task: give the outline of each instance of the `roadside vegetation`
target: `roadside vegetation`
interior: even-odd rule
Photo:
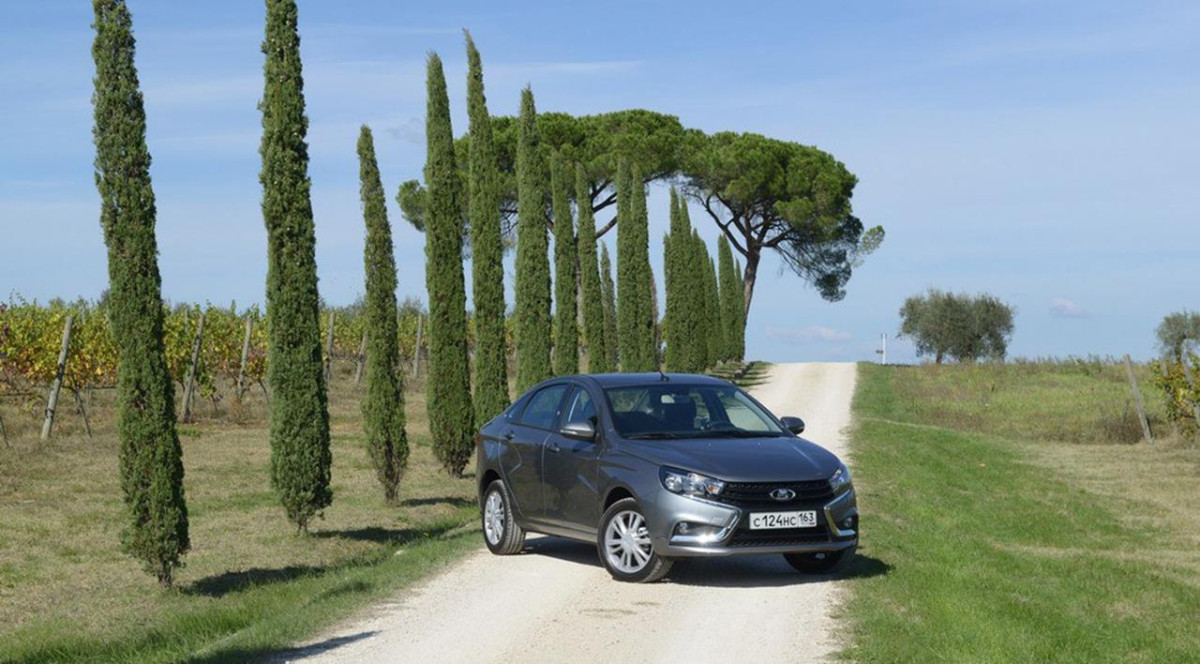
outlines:
[[[11,446],[0,448],[0,661],[243,661],[252,655],[285,649],[373,599],[382,598],[478,546],[473,482],[448,478],[431,451],[422,380],[409,381],[407,430],[412,452],[395,508],[384,508],[362,425],[360,402],[366,386],[354,388],[352,363],[339,363],[330,386],[333,504],[310,523],[310,536],[297,538],[294,525],[279,516],[279,503],[270,486],[266,404],[256,392],[236,411],[243,424],[231,424],[232,409],[201,409],[198,422],[180,427],[193,547],[169,591],[148,591],[145,575],[120,552],[119,537],[124,520],[117,468],[117,441],[112,407],[97,407],[92,441],[72,418],[65,419],[59,436],[39,443],[36,420],[7,411]]]
[[[1195,490],[1200,449],[1164,425],[1159,400],[1147,399],[1159,443],[1143,443],[1121,366],[1099,360],[915,367],[862,366],[856,398],[852,463],[864,513],[861,558],[848,574],[866,565],[887,573],[858,575],[844,613],[852,629],[845,656],[856,661],[1187,661],[1200,651],[1200,633],[1193,622],[1200,613],[1200,497]],[[1138,377],[1146,394],[1151,394],[1152,372],[1143,366]]]

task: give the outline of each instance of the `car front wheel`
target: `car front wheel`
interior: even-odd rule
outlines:
[[[484,495],[482,509],[482,523],[485,542],[489,550],[495,555],[511,555],[520,552],[524,547],[525,532],[515,521],[508,491],[503,481],[498,479],[489,484]]]
[[[786,561],[798,572],[809,574],[823,574],[830,573],[838,569],[842,564],[853,556],[855,549],[853,548],[830,552],[783,554]]]
[[[608,508],[602,518],[598,546],[601,560],[612,577],[620,581],[639,583],[647,583],[659,580],[670,571],[673,561],[658,556],[653,550],[646,521],[635,499],[628,498],[618,501]]]

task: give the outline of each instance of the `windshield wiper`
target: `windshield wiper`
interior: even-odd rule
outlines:
[[[780,437],[784,435],[776,432],[762,431],[756,431],[737,429],[723,429],[725,430],[706,431],[698,432],[693,436],[688,437],[703,438],[771,438]]]
[[[666,432],[645,432],[647,433],[633,434],[625,437],[629,439],[677,439],[684,436],[676,433]]]

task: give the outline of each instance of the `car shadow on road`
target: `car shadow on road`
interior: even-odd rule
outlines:
[[[711,558],[691,558],[677,561],[665,581],[681,585],[719,587],[777,587],[876,577],[890,573],[892,566],[876,558],[858,553],[839,570],[831,574],[803,574],[796,571],[778,554],[751,555]],[[573,563],[602,567],[596,547],[588,543],[546,536],[528,539],[522,554],[544,556]]]

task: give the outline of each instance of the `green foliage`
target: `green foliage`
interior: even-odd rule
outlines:
[[[669,178],[678,171],[688,133],[674,116],[637,109],[587,116],[574,116],[564,113],[539,113],[536,124],[541,143],[545,148],[561,152],[565,162],[583,166],[588,189],[586,200],[593,216],[617,202],[613,186],[618,158],[637,159],[644,167],[648,182]],[[518,223],[518,163],[520,120],[511,116],[493,117],[494,139],[499,167],[498,178],[503,225],[506,235]],[[426,191],[416,180],[403,183],[397,197],[405,218],[419,230],[424,228]],[[456,147],[460,155],[469,151],[470,133],[457,140]],[[459,176],[465,182],[467,175],[464,169]]]
[[[735,334],[731,341],[731,345],[734,355],[734,359],[740,361],[745,358],[745,332],[747,321],[747,302],[745,294],[746,285],[743,276],[742,267],[740,261],[735,260],[734,269],[735,284],[734,297],[736,304],[735,314],[736,322],[732,327]]]
[[[670,191],[670,231],[664,242],[664,258],[666,294],[666,365],[671,372],[695,373],[702,370],[695,349],[702,337],[698,335],[701,313],[696,308],[702,301],[703,290],[697,288],[694,257],[695,251],[693,232],[683,208],[684,204],[673,187]]]
[[[723,235],[718,238],[719,283],[722,328],[722,340],[723,348],[719,359],[740,361],[742,357],[739,348],[739,338],[742,334],[741,324],[742,314],[738,293],[739,281],[735,268],[731,250],[727,238]]]
[[[707,253],[707,248],[705,248],[705,285],[706,297],[705,302],[708,321],[707,346],[707,362],[705,368],[715,366],[723,357],[726,346],[724,334],[725,330],[718,279],[716,263]]]
[[[901,309],[901,334],[912,337],[918,356],[933,355],[939,365],[946,357],[969,362],[984,358],[1004,359],[1014,329],[1012,308],[988,293],[975,296],[945,292],[931,288],[926,295],[913,296],[907,299]]]
[[[427,159],[424,178],[428,184],[426,250],[426,279],[429,298],[429,369],[427,409],[435,454],[447,472],[455,477],[461,477],[473,451],[474,417],[470,388],[465,288],[462,261],[462,239],[459,210],[458,180],[448,98],[441,59],[435,54],[430,54],[427,64],[427,110],[426,117]]]
[[[602,292],[605,338],[605,348],[607,352],[607,367],[609,371],[614,371],[618,363],[619,336],[617,320],[616,293],[612,273],[612,267],[606,243],[600,243],[601,250],[600,263],[600,276]]]
[[[1168,355],[1178,360],[1183,357],[1184,346],[1187,342],[1200,343],[1200,313],[1186,310],[1182,310],[1165,316],[1155,331],[1160,351],[1163,355]]]
[[[305,532],[310,520],[333,502],[330,481],[331,458],[326,387],[323,373],[315,253],[315,232],[309,192],[307,130],[295,0],[267,0],[266,34],[262,49],[266,57],[264,95],[260,107],[263,115],[262,158],[263,212],[268,238],[267,310],[271,323],[268,332],[268,381],[272,392],[270,422],[272,484],[283,505],[288,518]]]
[[[550,274],[546,225],[546,194],[543,185],[546,179],[537,124],[537,116],[532,90],[527,87],[522,91],[520,132],[517,155],[519,182],[519,217],[516,268],[517,279],[515,308],[516,324],[517,377],[516,385],[518,393],[551,376],[551,316]]]
[[[1177,361],[1169,356],[1151,364],[1154,371],[1155,385],[1162,394],[1167,419],[1176,425],[1184,436],[1189,438],[1195,436],[1200,429],[1200,422],[1197,418],[1197,404],[1200,404],[1200,356],[1190,351],[1185,357],[1180,357]]]
[[[366,395],[362,402],[363,421],[368,450],[384,493],[385,502],[390,505],[397,505],[399,484],[406,466],[409,452],[405,421],[403,394],[403,375],[399,370],[398,326],[396,297],[397,279],[390,224],[387,218],[385,195],[376,159],[371,130],[363,125],[357,146],[360,162],[361,193],[366,229],[364,260],[365,268],[367,352],[366,357]]]
[[[657,354],[655,350],[655,324],[651,292],[654,286],[650,270],[648,240],[648,218],[646,208],[646,192],[637,166],[620,165],[618,169],[618,250],[617,305],[621,370],[625,372],[640,372],[655,371],[658,367]]]
[[[164,319],[155,232],[156,210],[149,170],[151,160],[145,139],[146,117],[134,58],[135,48],[131,17],[123,0],[93,0],[95,38],[92,52],[96,67],[94,102],[95,180],[102,202],[101,223],[108,252],[109,286],[108,314],[118,354],[117,383],[118,414],[117,427],[120,440],[120,479],[128,521],[122,536],[122,546],[165,586],[170,586],[183,554],[190,548],[187,507],[184,494],[182,452],[176,428],[173,387],[167,368],[164,344]]]
[[[589,373],[605,373],[614,370],[609,360],[608,341],[606,337],[604,300],[599,271],[594,220],[590,205],[586,204],[589,194],[586,172],[581,164],[576,164],[575,184],[578,215],[578,228],[577,249],[584,323],[584,338],[587,350]]]
[[[555,293],[554,344],[553,367],[555,375],[569,375],[579,373],[579,337],[577,327],[577,291],[578,285],[576,271],[577,252],[575,235],[570,203],[571,184],[560,154],[554,151],[551,155],[550,168],[555,244]]]
[[[505,333],[504,271],[502,262],[503,248],[501,239],[497,160],[492,138],[491,119],[487,111],[481,59],[470,34],[465,33],[468,59],[468,109],[470,125],[469,178],[469,221],[472,252],[474,319],[477,340],[475,359],[474,399],[476,422],[485,423],[503,411],[509,404]]]
[[[815,148],[749,133],[720,132],[711,136],[696,136],[690,143],[683,167],[687,188],[730,239],[735,249],[747,259],[746,279],[750,289],[746,299],[749,305],[763,249],[775,250],[792,271],[817,288],[822,297],[833,302],[842,299],[853,268],[883,241],[882,227],[865,230],[861,221],[852,214],[851,199],[857,178],[830,155]]]

